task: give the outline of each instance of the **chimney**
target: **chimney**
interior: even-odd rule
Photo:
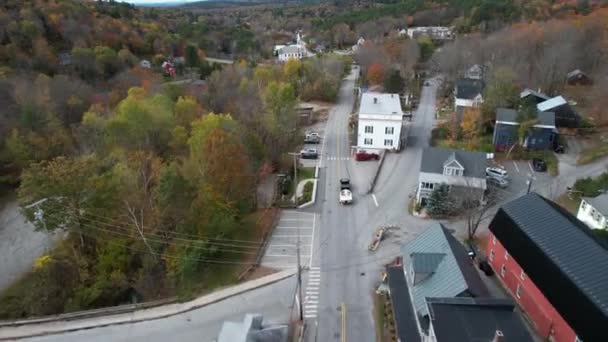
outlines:
[[[391,98],[393,98],[393,95],[395,94],[391,94]]]
[[[375,105],[376,104],[378,103],[378,100],[375,96],[373,100]]]
[[[503,342],[504,340],[504,335],[501,330],[496,330],[493,340],[490,342]]]

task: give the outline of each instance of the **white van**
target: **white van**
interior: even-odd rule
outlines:
[[[507,171],[501,168],[497,167],[489,167],[487,168],[486,169],[486,177],[488,177],[500,180],[505,180],[509,179]]]

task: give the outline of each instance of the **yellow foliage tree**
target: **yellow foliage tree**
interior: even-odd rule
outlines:
[[[468,141],[469,146],[473,146],[478,138],[481,132],[481,122],[482,116],[480,108],[474,107],[470,108],[466,108],[463,114],[460,126],[462,133],[463,137]]]

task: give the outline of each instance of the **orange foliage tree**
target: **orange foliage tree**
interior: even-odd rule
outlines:
[[[367,79],[371,84],[376,85],[381,84],[383,83],[384,75],[384,66],[379,63],[375,63],[370,65],[368,69],[367,75]]]

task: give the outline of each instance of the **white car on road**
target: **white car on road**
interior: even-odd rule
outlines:
[[[339,200],[340,204],[351,204],[352,202],[352,193],[351,191],[347,189],[344,189],[340,191],[340,198]]]

